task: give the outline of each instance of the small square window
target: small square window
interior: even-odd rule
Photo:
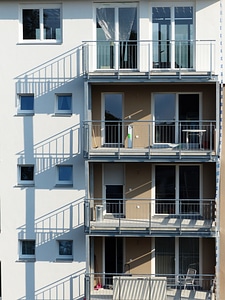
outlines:
[[[29,114],[34,112],[34,95],[20,95],[19,98],[19,113],[24,113],[24,114],[28,113]]]
[[[59,247],[59,256],[61,257],[63,256],[68,257],[72,257],[72,251],[73,241],[69,240],[60,240],[58,241]]]
[[[32,165],[23,165],[19,166],[19,183],[22,184],[32,184],[34,181],[34,166]]]
[[[20,258],[23,259],[27,259],[31,258],[32,260],[35,256],[35,240],[21,240],[20,243]]]
[[[56,113],[61,114],[71,114],[72,112],[72,95],[70,94],[66,95],[57,95],[56,100]]]
[[[58,167],[58,182],[59,184],[68,185],[72,185],[73,181],[73,169],[72,165],[61,165],[59,166]]]

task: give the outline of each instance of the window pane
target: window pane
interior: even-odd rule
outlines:
[[[60,29],[60,9],[44,9],[44,39],[60,39],[60,34],[61,36]]]
[[[20,109],[23,110],[33,110],[34,108],[34,96],[21,96],[20,99],[21,103],[20,101],[21,106]]]
[[[40,28],[39,14],[39,10],[37,9],[24,9],[23,12],[23,39],[39,39],[40,37],[40,31],[39,33]]]
[[[33,181],[34,175],[34,167],[32,166],[21,166],[21,180],[26,180],[24,181],[30,180],[28,181]]]
[[[154,96],[155,114],[155,142],[158,143],[174,143],[175,141],[175,113],[176,95],[174,94],[166,94],[161,93],[163,94],[155,94]]]
[[[179,273],[182,274],[186,274],[188,269],[189,268],[193,268],[197,270],[198,273],[198,269],[199,265],[198,266],[199,260],[199,239],[197,238],[182,238],[180,239],[179,248]]]
[[[35,253],[35,241],[22,241],[22,254],[25,255],[34,255]]]
[[[156,274],[160,275],[165,274],[174,274],[175,270],[175,239],[171,237],[165,238],[167,237],[163,238],[156,238],[155,241],[155,245],[156,255],[155,260]]]
[[[71,109],[71,95],[64,95],[62,96],[58,96],[58,110],[65,110],[70,111]]]
[[[200,181],[199,176],[200,178],[199,170],[199,166],[180,166],[180,173],[179,182],[180,180],[179,193],[180,199],[199,199],[200,194],[199,183]]]
[[[191,7],[176,7],[175,10],[175,27],[176,53],[175,57],[176,61],[176,67],[188,68],[192,68],[193,66],[193,41],[192,43],[193,37],[193,8]]]
[[[59,169],[59,181],[72,181],[72,166],[60,166]]]
[[[72,241],[68,241],[64,240],[63,241],[59,241],[59,255],[72,255]]]
[[[171,34],[171,12],[169,7],[154,7],[152,11],[153,25],[153,38],[154,42],[153,47],[153,67],[156,68],[170,68],[171,66],[170,56],[171,54],[170,44]]]

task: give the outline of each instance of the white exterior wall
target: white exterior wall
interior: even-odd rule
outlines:
[[[70,299],[72,292],[74,299],[82,299],[83,293],[83,277],[85,269],[85,242],[83,226],[83,202],[85,191],[85,184],[84,163],[81,146],[81,122],[83,118],[84,99],[83,82],[80,65],[75,63],[77,56],[73,49],[81,45],[82,41],[91,40],[95,30],[92,19],[93,11],[92,1],[84,1],[63,1],[62,7],[63,25],[63,42],[59,45],[47,45],[19,44],[19,13],[20,7],[18,1],[0,1],[0,24],[1,42],[0,53],[1,61],[0,65],[1,75],[0,88],[1,92],[0,113],[0,134],[1,138],[0,151],[0,165],[1,183],[0,188],[1,210],[0,258],[2,268],[2,294],[4,300],[23,299],[31,300],[35,299]],[[197,14],[196,39],[219,39],[219,30],[216,29],[219,24],[218,9],[219,1],[197,1],[196,8]],[[67,162],[73,164],[73,188],[66,189],[55,188],[56,170],[56,163]],[[73,93],[73,113],[71,117],[54,117],[54,110],[55,93]],[[16,97],[17,92],[33,92],[35,96],[35,116],[17,116]],[[17,187],[17,165],[22,162],[35,164],[35,187],[23,188]],[[72,79],[68,76],[59,80],[50,76],[50,65],[62,64],[65,52],[72,50],[74,61],[72,72]],[[19,238],[36,239],[36,262],[18,262],[18,242]],[[57,243],[58,238],[73,239],[73,262],[56,262],[58,252]],[[151,29],[146,30],[146,26],[151,25],[146,12],[151,12],[148,1],[141,1],[139,12],[139,28],[144,31],[140,34],[140,39],[151,39]],[[19,80],[24,83],[26,78],[38,77],[40,73],[44,78],[44,85],[35,80],[36,84],[17,84]],[[213,20],[214,27],[205,14]]]
[[[19,299],[73,299],[83,299],[84,289],[85,253],[85,243],[83,223],[83,203],[85,186],[84,163],[81,145],[81,121],[83,117],[84,98],[83,93],[83,80],[75,59],[72,72],[73,78],[69,78],[69,71],[65,78],[57,79],[57,73],[52,79],[49,72],[50,65],[62,60],[61,56],[66,52],[82,44],[82,40],[91,38],[92,30],[92,8],[90,4],[86,5],[84,1],[63,3],[62,7],[63,25],[63,43],[59,45],[28,45],[19,43],[19,2],[0,1],[0,30],[4,42],[0,50],[2,79],[0,83],[3,100],[0,104],[1,140],[0,152],[1,172],[1,184],[0,193],[2,218],[1,222],[0,247],[0,259],[2,267],[2,298],[6,300]],[[35,93],[35,116],[17,116],[16,97],[17,91]],[[35,187],[17,188],[17,163],[28,163],[35,164]],[[73,99],[73,111],[70,117],[54,117],[55,93],[72,93]],[[63,162],[73,164],[73,188],[55,188],[56,178],[56,164]],[[36,262],[18,262],[19,255],[18,242],[19,238],[36,239]],[[58,262],[58,248],[57,239],[64,239],[73,240],[73,262]],[[39,69],[41,76],[48,70],[43,81],[48,84],[32,84],[28,85],[24,84],[18,85],[18,77],[23,82],[25,77],[39,76]]]

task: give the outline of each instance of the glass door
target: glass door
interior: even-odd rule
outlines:
[[[175,68],[193,68],[193,33],[193,8],[191,7],[175,7]]]
[[[155,112],[154,116],[155,120],[155,132],[154,130],[155,137],[154,139],[155,143],[163,144],[174,143],[176,142],[175,133],[176,127],[175,129],[176,109],[176,94],[158,93],[160,94],[154,94],[154,108]]]
[[[188,7],[152,7],[152,30],[153,46],[152,44],[153,52],[153,64],[152,68],[170,68],[174,69],[179,68],[193,68],[193,64],[194,44],[193,39],[194,39],[193,16],[193,7],[186,6]]]
[[[96,9],[96,14],[97,58],[97,68],[100,69],[137,69],[137,7],[102,7]]]
[[[104,126],[103,131],[102,129],[104,143],[103,143],[105,147],[122,147],[123,145],[122,141],[123,141],[122,121],[123,107],[122,108],[123,102],[123,94],[110,93],[108,94],[104,94],[103,112]]]
[[[200,213],[200,205],[199,201],[200,195],[200,179],[199,166],[195,166],[194,165],[190,166],[180,166],[179,169],[179,192],[180,206],[179,210],[181,214],[189,214],[191,215]]]
[[[169,7],[153,7],[152,15],[153,37],[153,68],[171,68],[171,46],[170,42],[171,38],[171,12]]]
[[[116,217],[120,217],[122,216],[124,212],[123,203],[123,185],[106,185],[106,213],[109,213]]]
[[[176,210],[176,206],[175,201],[176,197],[175,176],[176,169],[175,171],[175,166],[156,166],[155,169],[155,187],[156,203],[155,212],[158,214],[175,214]]]
[[[111,237],[105,237],[105,284],[106,288],[112,288],[113,286],[113,275],[123,273],[123,238]]]

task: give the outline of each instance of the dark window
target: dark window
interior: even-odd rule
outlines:
[[[63,240],[59,241],[59,255],[65,255],[69,256],[67,255],[71,256],[72,254],[72,243],[73,245],[72,241],[66,240]]]
[[[23,181],[33,181],[34,177],[34,166],[21,166],[21,175],[20,179]]]
[[[23,12],[23,39],[35,39],[40,38],[39,34],[40,26],[40,21],[39,10],[37,9],[24,9]]]
[[[34,255],[35,253],[35,241],[33,240],[24,240],[26,241],[22,241],[22,255]]]

